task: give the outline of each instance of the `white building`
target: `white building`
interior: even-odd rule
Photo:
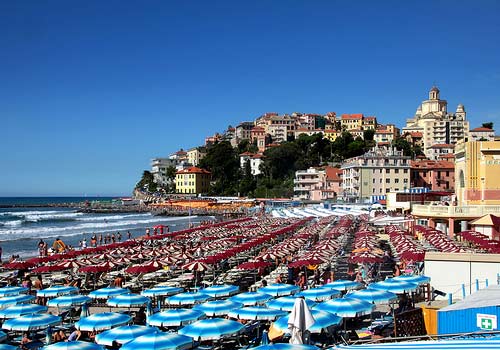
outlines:
[[[151,160],[151,171],[155,183],[163,187],[165,187],[173,182],[167,178],[167,169],[170,167],[176,167],[178,162],[174,159],[166,158],[155,158]]]
[[[470,134],[469,141],[494,141],[495,139],[495,131],[491,129],[483,127],[479,127],[474,129],[470,130]]]

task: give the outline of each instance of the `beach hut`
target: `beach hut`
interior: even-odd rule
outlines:
[[[443,308],[437,312],[438,328],[438,334],[447,334],[486,331],[493,331],[499,329],[498,321],[500,318],[500,286],[494,285],[478,291],[470,295],[461,301]]]

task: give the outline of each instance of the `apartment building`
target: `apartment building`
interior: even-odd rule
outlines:
[[[411,172],[411,180],[410,178],[411,187],[427,188],[431,191],[445,191],[454,192],[455,186],[455,167],[453,162],[441,160],[442,161],[428,160],[417,160],[410,162]]]
[[[181,170],[176,173],[176,192],[184,194],[194,194],[207,193],[210,187],[210,183],[211,173],[207,170],[196,167],[192,167],[185,169]]]

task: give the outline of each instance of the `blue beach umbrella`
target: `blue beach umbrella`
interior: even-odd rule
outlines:
[[[94,299],[106,299],[123,294],[128,293],[131,291],[127,288],[107,287],[105,287],[89,292],[88,296]]]
[[[221,297],[225,297],[233,295],[238,293],[239,292],[239,288],[238,286],[230,285],[214,285],[200,290],[200,293],[201,292],[215,298]]]
[[[204,312],[209,317],[225,315],[231,310],[239,308],[243,306],[243,304],[235,302],[228,300],[217,300],[213,301],[210,301],[200,304],[193,306],[193,310]]]
[[[431,278],[427,276],[421,275],[403,275],[392,278],[392,280],[399,281],[403,281],[412,283],[423,284],[430,282]]]
[[[238,319],[253,320],[274,320],[279,317],[281,317],[287,314],[287,311],[283,311],[278,309],[274,309],[268,308],[261,306],[250,306],[236,309],[229,312],[227,316]]]
[[[6,333],[1,331],[0,332],[0,342],[3,341],[5,341],[7,338],[8,337]]]
[[[373,303],[385,303],[393,301],[398,299],[398,296],[394,293],[383,290],[380,290],[368,288],[366,289],[355,291],[346,295],[346,297],[350,298],[354,298],[368,302]]]
[[[49,345],[46,346],[41,349],[45,350],[101,350],[105,349],[101,346],[97,344],[83,341],[73,341],[71,342],[60,342]]]
[[[6,319],[15,318],[20,316],[39,313],[46,312],[48,308],[44,306],[36,304],[17,304],[0,310],[0,319]]]
[[[125,344],[133,340],[138,337],[159,331],[156,327],[152,327],[135,325],[127,325],[110,329],[96,335],[95,339],[97,344],[103,345],[112,346],[115,340],[118,344]]]
[[[52,286],[47,288],[37,291],[37,296],[40,297],[55,297],[63,295],[72,294],[78,293],[79,289],[75,287],[71,286]]]
[[[288,311],[291,311],[293,308],[295,303],[296,297],[292,296],[284,296],[286,297],[282,297],[275,299],[271,300],[267,302],[267,306],[270,308]],[[315,304],[314,302],[308,299],[304,299],[307,306],[310,308]]]
[[[311,310],[311,313],[315,321],[315,322],[308,330],[312,333],[321,333],[321,331],[327,328],[332,326],[339,325],[342,321],[342,317],[327,312],[316,310]],[[286,316],[281,318],[274,322],[274,326],[281,330],[285,333],[289,334],[288,327],[288,321],[290,317]]]
[[[9,296],[1,298],[0,299],[0,309],[3,309],[17,304],[26,303],[30,302],[35,299],[35,297],[31,295],[25,295],[21,295]]]
[[[263,350],[318,350],[319,348],[315,346],[311,345],[300,344],[278,343],[274,344],[268,344],[250,348],[248,349]]]
[[[364,301],[352,298],[340,298],[326,301],[316,305],[314,309],[327,312],[343,317],[355,317],[360,316],[371,313],[375,307],[375,305]]]
[[[121,348],[121,350],[180,350],[189,349],[193,347],[193,340],[191,337],[172,333],[157,332],[141,336],[125,344]]]
[[[165,303],[171,305],[176,305],[180,306],[185,305],[191,305],[206,301],[206,300],[210,298],[210,296],[199,292],[193,293],[186,292],[184,293],[180,293],[165,299]]]
[[[149,289],[143,290],[140,294],[144,296],[149,297],[167,296],[174,295],[183,292],[183,288],[174,287],[166,286],[158,286]]]
[[[258,290],[259,292],[268,294],[274,297],[284,296],[292,294],[293,294],[301,289],[298,286],[286,284],[282,284],[278,283],[279,284],[274,284],[264,287],[259,288]]]
[[[97,331],[104,330],[112,328],[116,326],[120,326],[128,323],[132,319],[129,315],[121,313],[105,312],[91,315],[87,317],[82,317],[79,321],[75,323],[75,327],[80,330],[85,331]]]
[[[0,350],[18,350],[19,348],[19,347],[6,344],[0,344]]]
[[[257,292],[246,292],[244,293],[240,293],[229,298],[229,300],[230,300],[241,303],[245,306],[251,306],[255,305],[262,304],[271,299],[272,299],[272,296],[268,294]]]
[[[28,288],[19,286],[6,286],[8,287],[4,287],[0,288],[0,297],[2,297],[14,295],[18,295],[22,293],[24,293],[28,291]]]
[[[302,296],[306,299],[308,299],[317,302],[332,299],[333,297],[337,297],[341,295],[341,292],[335,289],[330,288],[326,288],[318,287],[320,288],[315,288],[304,290],[298,293],[297,296]]]
[[[191,309],[170,309],[152,315],[147,318],[147,324],[151,326],[166,327],[177,327],[189,324],[200,319],[206,317],[204,312]]]
[[[342,279],[332,282],[328,283],[323,286],[325,288],[330,288],[340,290],[348,290],[355,289],[361,287],[361,283],[355,282],[356,281],[344,280],[340,280]]]
[[[127,307],[129,308],[134,307],[138,307],[146,305],[150,300],[149,298],[138,294],[128,293],[126,294],[121,294],[107,300],[107,305],[111,307]]]
[[[235,321],[219,318],[214,318],[212,319],[206,319],[197,321],[180,329],[177,334],[179,334],[188,336],[198,341],[211,340],[216,340],[221,338],[225,336],[236,334],[245,327],[240,323]]]
[[[90,297],[84,295],[76,294],[69,294],[71,295],[66,295],[57,297],[48,301],[47,304],[48,306],[61,308],[62,307],[66,307],[79,306],[89,302],[92,300]]]
[[[368,286],[370,289],[374,289],[388,291],[394,293],[403,293],[413,291],[418,288],[418,283],[412,283],[404,281],[399,281],[392,279],[386,279],[386,280],[379,282],[369,284]]]
[[[61,323],[61,317],[48,314],[31,314],[27,315],[24,315],[17,318],[10,319],[4,322],[2,326],[3,329],[18,331],[33,331],[47,328],[47,327]]]

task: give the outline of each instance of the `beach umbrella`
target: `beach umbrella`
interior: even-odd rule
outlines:
[[[138,307],[143,306],[149,302],[150,302],[150,298],[137,294],[128,293],[124,294],[120,294],[108,300],[107,301],[107,305],[111,307],[127,307],[129,308],[134,307]]]
[[[384,290],[380,290],[368,288],[366,289],[355,291],[346,295],[346,297],[350,298],[354,298],[372,303],[385,303],[396,300],[398,298],[396,294]]]
[[[315,321],[315,323],[307,330],[313,333],[320,333],[329,327],[339,325],[342,321],[342,317],[326,312],[318,310],[311,310],[311,313]],[[288,323],[290,317],[286,316],[279,319],[274,322],[274,326],[285,333],[289,334]]]
[[[431,278],[423,275],[403,275],[392,278],[392,280],[397,281],[403,281],[412,283],[423,284],[430,282]]]
[[[157,286],[152,288],[144,290],[140,293],[140,294],[147,297],[168,296],[177,294],[183,292],[183,288],[166,286]]]
[[[66,307],[79,306],[89,302],[92,300],[90,297],[84,295],[76,294],[71,294],[69,295],[65,295],[57,297],[48,301],[46,305],[53,307]]]
[[[232,310],[228,314],[228,316],[234,318],[238,319],[253,320],[274,320],[279,317],[286,315],[287,311],[276,309],[267,308],[262,306],[248,306],[250,307],[245,307]]]
[[[28,295],[20,294],[22,295],[9,296],[1,298],[0,299],[0,309],[3,309],[13,305],[30,302],[36,298],[32,295]]]
[[[204,312],[209,317],[225,315],[230,311],[234,309],[239,308],[243,306],[243,304],[235,302],[228,300],[216,300],[214,301],[210,301],[200,304],[193,306],[193,310]]]
[[[8,337],[7,333],[6,333],[2,331],[0,331],[0,342],[3,341],[5,341]]]
[[[297,297],[293,296],[284,296],[286,297],[282,297],[275,299],[273,299],[267,302],[267,306],[270,308],[282,310],[287,311],[292,311],[293,308]],[[315,303],[309,299],[305,299],[305,302],[309,308],[313,306]]]
[[[29,261],[16,261],[2,265],[4,269],[13,270],[26,270],[34,267],[37,265],[33,262]]]
[[[281,343],[278,343],[274,344],[268,344],[262,345],[255,347],[249,348],[249,350],[317,350],[321,349],[317,347],[312,345],[297,344]]]
[[[186,293],[180,293],[165,299],[165,303],[171,305],[191,305],[206,301],[206,300],[210,298],[210,296],[199,292],[194,293],[188,292],[184,292]]]
[[[94,265],[92,266],[85,266],[80,268],[79,271],[83,273],[96,273],[107,272],[111,270],[112,269],[108,266],[102,265]]]
[[[301,289],[298,286],[286,284],[276,283],[278,284],[272,284],[265,287],[262,287],[257,290],[262,293],[268,294],[275,297],[283,296],[293,294]]]
[[[28,314],[30,315],[25,315],[15,318],[7,320],[3,323],[2,328],[4,329],[16,331],[33,331],[47,328],[47,327],[61,323],[61,317],[48,314]]]
[[[364,301],[352,298],[340,298],[338,299],[334,299],[323,302],[314,306],[314,309],[327,312],[343,317],[355,317],[360,316],[371,313],[375,307],[375,305],[371,303]]]
[[[155,327],[142,326],[134,325],[127,325],[110,329],[96,335],[95,339],[97,344],[109,346],[113,346],[113,342],[117,342],[119,344],[124,344],[129,342],[133,340],[138,337],[151,333],[158,332],[158,329]]]
[[[107,299],[111,297],[117,296],[121,294],[130,293],[130,290],[126,288],[109,287],[106,287],[92,291],[88,294],[88,296],[94,299]]]
[[[79,321],[75,323],[75,327],[80,330],[85,331],[97,331],[109,329],[113,327],[123,325],[128,323],[132,319],[128,314],[109,312],[105,312],[91,315],[87,317],[82,317]]]
[[[394,293],[403,293],[416,290],[418,287],[418,283],[412,283],[400,280],[400,281],[392,279],[386,279],[386,280],[379,282],[369,284],[368,288],[387,291]]]
[[[73,341],[69,342],[60,342],[48,345],[42,348],[44,350],[101,350],[105,349],[101,346],[97,344],[83,341]]]
[[[271,263],[263,261],[252,261],[250,262],[246,262],[239,265],[238,266],[237,268],[239,269],[246,270],[255,270],[269,266]]]
[[[0,310],[0,319],[6,319],[15,318],[20,316],[32,314],[45,312],[48,308],[44,306],[36,304],[17,304]]]
[[[14,295],[18,295],[22,293],[24,293],[28,291],[28,288],[23,287],[19,286],[8,286],[0,288],[0,297],[10,296]]]
[[[341,292],[335,289],[318,287],[320,288],[313,288],[302,291],[295,295],[317,302],[331,299],[334,297],[340,296]]]
[[[288,318],[288,326],[290,330],[291,337],[288,343],[295,344],[304,344],[305,338],[305,332],[314,325],[315,321],[308,306],[306,305],[305,301],[306,299],[301,298],[297,298],[294,305]]]
[[[215,298],[220,297],[224,297],[233,295],[238,293],[239,292],[239,288],[238,286],[230,285],[215,285],[202,289],[200,289],[200,293],[201,292]]]
[[[177,327],[192,323],[193,322],[205,317],[205,313],[201,311],[190,309],[169,309],[152,315],[147,318],[147,324],[151,326],[164,327]]]
[[[52,286],[47,288],[37,291],[37,296],[40,297],[55,297],[63,295],[72,294],[78,293],[79,289],[75,287],[71,286]]]
[[[213,318],[211,319],[206,319],[197,321],[178,330],[178,334],[185,335],[198,341],[213,340],[217,340],[225,336],[236,334],[245,326],[238,322],[220,318]]]
[[[152,272],[156,271],[162,267],[155,267],[154,265],[150,265],[138,264],[139,265],[134,265],[126,269],[125,270],[126,273],[133,274],[143,274]]]
[[[19,347],[6,344],[0,344],[0,350],[18,350],[19,348]]]
[[[272,299],[272,296],[268,294],[257,292],[244,292],[246,293],[241,293],[233,296],[228,299],[230,300],[241,303],[245,306],[250,306],[260,304],[262,304],[271,299]]]
[[[344,280],[338,280],[326,284],[322,287],[329,288],[340,290],[348,290],[355,289],[361,287],[361,283],[355,282],[356,281]]]
[[[123,350],[180,350],[189,349],[193,347],[193,340],[191,337],[172,333],[157,332],[141,336],[123,345],[120,349]]]

